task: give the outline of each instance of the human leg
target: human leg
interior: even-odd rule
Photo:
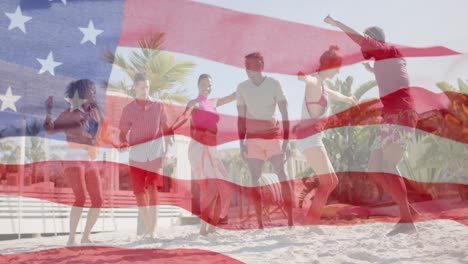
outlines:
[[[159,194],[158,189],[159,185],[162,181],[162,157],[148,162],[147,161],[146,183],[146,187],[148,195],[149,201],[149,205],[147,209],[149,216],[149,222],[148,226],[147,231],[150,237],[154,237],[154,234],[156,229],[158,216],[157,212],[158,198]]]
[[[211,223],[211,225],[208,230],[208,233],[215,233],[216,226],[218,225],[220,219],[221,207],[221,199],[220,195],[218,195],[212,205],[214,208],[213,213],[213,217]]]
[[[91,201],[91,207],[88,212],[87,219],[83,235],[81,241],[83,243],[90,243],[89,236],[93,227],[98,219],[101,209],[103,201],[102,197],[100,176],[97,168],[94,168],[86,173],[85,178],[86,187],[90,197]]]
[[[247,162],[250,172],[252,179],[253,186],[251,189],[250,194],[251,202],[252,204],[253,202],[256,215],[259,228],[262,229],[264,228],[263,222],[262,211],[262,200],[260,190],[258,185],[258,181],[260,177],[264,162],[263,160],[253,159],[248,159]]]
[[[397,167],[404,154],[405,150],[401,146],[397,144],[388,144],[383,147],[383,169],[386,173],[390,173],[385,182],[386,185],[385,188],[389,193],[394,201],[398,204],[400,211],[401,218],[401,222],[411,223],[413,222],[413,218],[409,204],[406,186],[402,177]]]
[[[139,168],[139,163],[134,161],[130,161],[130,175],[132,186],[133,192],[135,196],[138,209],[139,215],[143,220],[143,223],[145,228],[143,233],[146,234],[148,231],[148,227],[151,221],[148,209],[149,198],[145,187],[146,183],[145,178],[146,180],[146,173],[144,169]]]
[[[83,181],[84,175],[84,167],[70,167],[63,170],[68,180],[74,194],[75,200],[70,212],[69,232],[69,236],[68,240],[67,245],[71,246],[75,244],[76,229],[81,218],[82,213],[83,209],[86,199]]]
[[[281,189],[284,202],[286,207],[286,211],[288,216],[288,226],[293,226],[293,211],[294,201],[292,193],[292,188],[285,171],[284,160],[284,154],[272,156],[270,160],[272,164],[273,168],[275,172],[278,176],[280,180]]]
[[[328,199],[331,193],[336,187],[338,184],[338,179],[335,173],[327,154],[326,149],[322,146],[317,147],[311,147],[304,150],[304,154],[309,164],[316,174],[319,180],[319,184],[318,186],[305,220],[305,224],[312,225],[319,223],[323,208],[325,206]]]
[[[404,153],[404,149],[398,145],[390,143],[377,148],[372,151],[369,162],[368,169],[369,176],[380,186],[385,190],[388,191],[393,200],[398,204],[401,217],[400,223],[396,225],[394,229],[387,234],[391,236],[400,233],[411,233],[417,230],[416,229],[413,223],[413,214],[416,214],[416,211],[412,212],[412,209],[407,198],[406,186],[398,171],[397,166]]]

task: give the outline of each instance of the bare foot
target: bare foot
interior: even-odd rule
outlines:
[[[256,235],[265,234],[265,229],[261,228],[261,229],[252,230],[251,234]]]
[[[258,225],[258,229],[260,230],[264,230],[264,226],[263,222],[259,222]]]
[[[394,227],[386,236],[394,236],[398,234],[410,234],[417,233],[417,230],[415,225],[413,224],[415,223],[410,223],[398,222]]]
[[[209,233],[205,230],[207,229],[202,229],[204,230],[200,230],[199,234],[203,236],[207,236]]]
[[[210,227],[208,231],[209,234],[218,235],[219,235],[219,234],[214,226],[212,228]]]
[[[146,242],[146,240],[150,241],[154,241],[156,238],[155,234],[153,233],[155,232],[147,232],[143,234],[141,238],[141,240],[145,240]]]
[[[308,229],[307,233],[314,233],[318,235],[326,235],[326,234],[320,227],[313,225],[315,226],[309,226]]]
[[[138,242],[141,243],[145,244],[148,243],[153,243],[157,242],[157,238],[155,237],[154,233],[151,233],[147,232],[142,235],[143,236],[137,237]]]
[[[70,247],[76,246],[76,242],[75,239],[69,239],[66,244],[69,248]]]
[[[217,234],[216,229],[216,227],[212,225],[210,225],[208,229],[208,233],[213,234]]]
[[[94,244],[89,238],[82,238],[80,243],[82,244],[80,245],[85,245]]]

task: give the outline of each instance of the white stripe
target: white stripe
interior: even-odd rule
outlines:
[[[440,157],[441,163],[433,165],[435,169],[450,171],[452,167],[445,167],[458,162],[462,165],[467,159],[468,145],[422,131],[418,131],[419,134],[425,137],[427,141],[433,141],[439,146],[447,146],[452,144],[452,148],[458,149],[459,152],[440,152],[432,154]],[[420,182],[445,183],[455,183],[468,184],[468,178],[461,174],[463,171],[453,174],[432,174],[429,167],[427,171],[425,170],[417,171],[405,169],[405,164],[400,163],[400,169],[403,173],[403,177]],[[367,170],[367,164],[369,157],[360,157],[362,164],[355,164],[351,163],[351,167],[348,167],[346,160],[355,160],[354,153],[350,153],[352,156],[346,156],[345,145],[338,148],[328,149],[328,153],[332,160],[339,160],[344,162],[334,163],[335,171],[340,172],[354,171],[357,172],[363,172]],[[40,138],[35,138],[41,141],[44,145],[48,144],[57,155],[53,155],[51,150],[47,159],[33,160],[26,158],[27,163],[43,161],[63,160],[66,149],[66,143],[52,139]],[[426,143],[413,141],[410,145],[407,154],[408,159],[414,166],[427,150],[428,145]],[[334,129],[327,130],[324,138],[330,137],[334,132],[345,129],[349,135],[370,135],[370,131],[378,126],[375,125],[371,126],[359,126]],[[128,156],[122,155],[120,158],[112,159],[116,157],[111,154],[111,149],[106,149],[102,148],[98,160],[102,162],[104,153],[106,153],[107,161],[111,161],[122,164],[128,164]],[[22,138],[16,138],[0,139],[0,144],[8,144],[13,147],[16,144],[20,144]],[[176,136],[175,149],[178,145],[183,148],[191,138],[183,136]],[[231,175],[229,180],[237,184],[241,184],[237,169],[232,168],[230,172]],[[181,163],[183,167],[176,169],[179,171],[186,171],[190,176],[190,164]],[[176,151],[181,156],[176,156],[177,159],[184,160],[188,159],[186,151]],[[307,166],[303,158],[300,154],[294,159],[301,161]],[[10,162],[6,162],[6,164],[20,164],[20,159]],[[250,181],[242,184],[244,186],[252,186]],[[239,146],[238,141],[229,144]],[[26,144],[30,143],[30,138],[26,138]],[[221,156],[227,157],[220,149]],[[367,140],[363,140],[359,142],[367,142]],[[444,151],[441,147],[439,151]],[[222,149],[222,145],[218,147]],[[258,186],[256,182],[254,186]],[[296,175],[289,175],[291,177]],[[184,179],[190,179],[185,177]]]
[[[412,86],[418,86],[435,93],[442,92],[436,87],[436,83],[443,81],[450,83],[456,87],[458,78],[464,79],[468,70],[468,55],[461,55],[457,56],[416,58],[407,58],[409,76]],[[194,72],[187,77],[177,88],[187,89],[187,98],[194,98],[198,95],[197,80],[199,75],[203,73],[209,73],[213,78],[213,86],[211,95],[213,98],[226,96],[235,91],[239,83],[247,79],[247,77],[244,69],[239,68],[193,56],[178,53],[174,53],[177,59],[195,63],[197,67]],[[286,94],[289,104],[289,116],[292,121],[301,117],[301,105],[298,103],[303,101],[304,91],[304,83],[297,80],[298,77],[279,74],[272,74],[268,73],[266,74],[280,81]],[[343,80],[349,76],[354,77],[353,88],[353,92],[362,84],[374,79],[374,75],[366,71],[359,62],[358,64],[342,67],[339,74],[335,77]],[[113,66],[110,78],[110,82],[118,83],[122,80],[130,78]],[[237,116],[237,110],[235,102],[218,108],[218,112]],[[363,98],[379,98],[377,86],[365,94]],[[118,48],[117,53],[127,56],[136,49],[128,48]]]

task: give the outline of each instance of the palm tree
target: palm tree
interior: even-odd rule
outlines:
[[[174,86],[183,82],[186,77],[192,72],[196,65],[188,61],[180,61],[172,54],[162,50],[162,45],[164,41],[165,33],[159,33],[139,41],[140,49],[136,51],[131,52],[128,58],[120,54],[115,54],[109,51],[103,56],[104,60],[112,64],[124,72],[131,78],[137,73],[141,72],[147,74],[150,82],[150,95],[164,101],[181,103],[185,103],[189,100],[186,95],[187,91],[183,89],[172,90]],[[135,92],[127,87],[131,86],[124,80],[119,83],[112,83],[108,84],[109,90],[123,93],[133,97]]]
[[[457,81],[458,85],[458,89],[452,85],[446,82],[440,82],[436,83],[436,85],[441,91],[446,92],[457,92],[461,93],[466,94],[468,93],[468,85],[461,79],[459,77]]]
[[[20,154],[21,156],[21,151],[20,147],[17,143],[13,138],[8,138],[12,135],[20,135],[23,130],[19,127],[11,124],[7,127],[3,128],[0,132],[0,139],[2,138],[7,139],[0,143],[1,154],[0,163],[6,164],[5,166],[6,172],[14,173],[18,172],[18,166],[11,164],[16,164]]]
[[[13,164],[18,161],[17,160],[17,159],[15,151],[15,145],[13,141],[8,140],[1,143],[2,155],[2,156],[0,159],[1,163],[6,164]]]
[[[354,173],[351,176],[351,171],[360,172],[365,172],[367,169],[368,158],[370,154],[370,148],[375,128],[363,127],[340,127],[332,130],[326,131],[326,135],[323,139],[324,144],[329,154],[330,159],[336,171],[346,172],[344,173],[338,173],[339,183],[332,195],[332,197],[341,202],[359,204],[376,202],[381,197],[382,191],[365,173],[360,174]],[[372,80],[360,85],[353,94],[353,77],[349,76],[343,81],[338,78],[335,82],[327,81],[326,84],[329,89],[339,92],[347,96],[355,96],[358,101],[363,102],[362,96],[373,88],[377,86],[376,81]],[[349,112],[344,118],[344,120],[367,120],[369,117],[364,114],[358,115],[361,113],[369,113],[368,109],[363,109],[363,107],[371,107],[372,105],[361,106],[360,112]],[[331,106],[332,113],[338,113],[348,109],[350,105],[342,102],[332,101]],[[339,120],[331,120],[328,122],[343,122]],[[355,191],[359,188],[359,192]]]
[[[35,162],[42,160],[45,160],[45,151],[43,146],[43,142],[38,136],[42,129],[42,125],[41,122],[35,119],[31,119],[26,122],[24,131],[26,138],[29,142],[24,142],[27,144],[29,143],[28,147],[25,148],[24,152],[25,158],[25,162],[32,162],[31,183],[34,183],[36,180],[36,166]],[[1,143],[0,146],[3,155],[0,159],[1,162],[7,164],[15,164],[18,160],[20,154],[21,156],[20,146],[13,141],[8,140]],[[6,165],[8,172],[17,172],[17,166],[11,165]],[[21,134],[21,128],[15,127],[10,127],[10,130],[17,134]],[[8,128],[4,128],[4,129],[0,131],[0,138],[6,137],[7,132]]]
[[[25,154],[28,161],[32,162],[31,183],[36,183],[37,180],[36,175],[37,166],[36,161],[43,161],[46,159],[46,155],[42,140],[38,136],[42,129],[42,125],[40,121],[33,119],[26,125],[26,134],[30,141],[30,146],[25,149]]]

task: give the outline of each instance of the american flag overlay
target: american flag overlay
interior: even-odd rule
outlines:
[[[468,202],[468,62],[464,15],[467,4],[461,0],[437,1],[335,1],[121,0],[13,0],[0,2],[0,262],[5,263],[100,263],[141,262],[278,263],[287,261],[303,263],[428,262],[466,263]]]

